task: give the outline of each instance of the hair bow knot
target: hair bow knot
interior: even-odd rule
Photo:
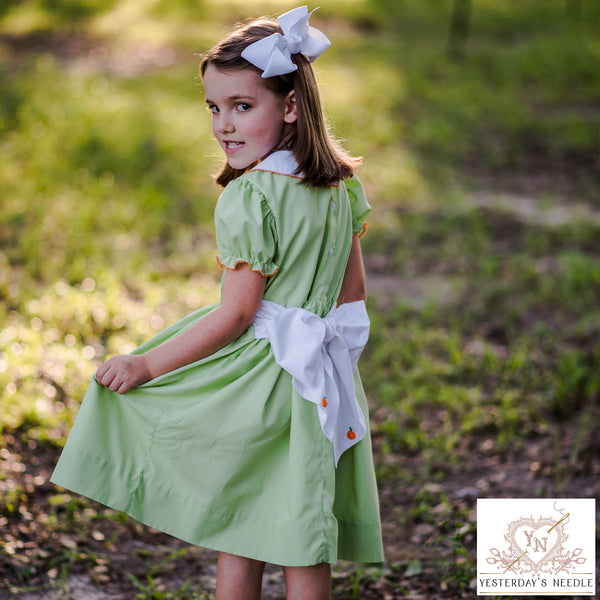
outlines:
[[[319,30],[309,25],[308,21],[314,10],[309,13],[307,7],[303,6],[288,12],[278,18],[278,22],[284,34],[276,33],[257,41],[250,45],[240,55],[246,60],[263,71],[262,78],[267,78],[290,73],[298,69],[291,59],[292,54],[302,53],[310,62],[314,62],[331,44],[328,38]]]

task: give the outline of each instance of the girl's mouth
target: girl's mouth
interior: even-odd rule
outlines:
[[[224,141],[225,152],[228,153],[234,153],[240,149],[244,146],[244,143],[242,142],[228,141]]]

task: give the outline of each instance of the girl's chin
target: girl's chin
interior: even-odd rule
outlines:
[[[227,161],[230,167],[237,170],[243,170],[253,165],[256,161],[249,162],[246,160],[239,159],[234,157],[226,156]]]
[[[231,160],[227,160],[228,163],[231,168],[238,170],[242,170],[246,169],[248,165],[239,161]]]

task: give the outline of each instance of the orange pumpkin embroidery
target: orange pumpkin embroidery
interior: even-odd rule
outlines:
[[[321,403],[323,407],[327,407],[328,404],[326,398],[324,397],[321,402]]]
[[[351,429],[353,428],[349,427],[349,432],[348,430],[347,435],[348,439],[353,440],[356,438],[356,433]]]

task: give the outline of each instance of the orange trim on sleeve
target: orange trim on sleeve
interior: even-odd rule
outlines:
[[[353,235],[353,237],[357,237],[360,239],[361,239],[365,236],[366,232],[367,234],[368,224],[365,222],[357,233]]]
[[[260,273],[264,277],[271,277],[276,274],[279,269],[278,266],[272,274],[267,274],[263,273],[260,269],[252,269],[249,261],[244,259],[236,260],[234,267],[228,267],[222,263],[217,254],[216,260],[219,267],[229,270],[235,270],[239,264],[248,264],[250,267],[250,271]]]

